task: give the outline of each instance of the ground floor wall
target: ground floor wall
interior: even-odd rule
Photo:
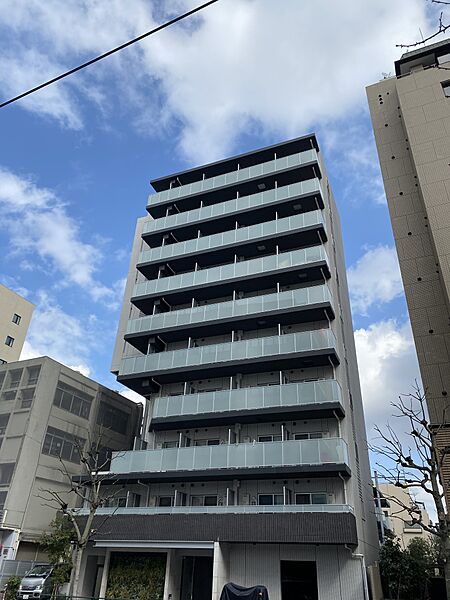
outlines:
[[[343,546],[320,546],[293,544],[237,544],[215,542],[211,549],[178,548],[147,548],[140,551],[150,554],[158,552],[166,555],[164,591],[164,600],[183,600],[182,594],[183,565],[189,556],[212,557],[212,570],[207,573],[208,580],[204,586],[212,584],[211,600],[219,600],[221,592],[225,583],[232,582],[246,587],[263,584],[268,590],[270,600],[289,600],[291,596],[282,593],[282,585],[281,565],[291,561],[296,561],[314,564],[317,575],[318,600],[364,600],[368,599],[365,566],[362,559]],[[86,556],[84,562],[84,574],[83,595],[92,596],[95,587],[98,595],[102,595],[106,590],[108,581],[108,566],[110,562],[111,550],[92,549]],[[127,550],[137,552],[137,548]],[[113,552],[124,550],[117,548]]]
[[[364,566],[360,558],[354,557],[350,551],[344,547],[332,546],[316,546],[275,544],[271,545],[233,544],[229,551],[229,562],[228,573],[230,580],[243,586],[264,585],[268,588],[270,600],[282,600],[280,568],[281,561],[311,561],[316,563],[317,573],[318,595],[319,600],[360,600],[366,598],[366,583]]]

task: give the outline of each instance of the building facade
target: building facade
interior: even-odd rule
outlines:
[[[105,452],[123,449],[131,449],[141,421],[142,405],[135,403],[73,370],[47,357],[0,365],[0,529],[2,552],[2,559],[35,560],[39,558],[37,542],[57,513],[38,496],[45,495],[43,490],[49,489],[64,495],[68,488],[67,480],[61,471],[60,456],[69,474],[77,475],[81,472],[77,450],[78,444],[92,440],[102,430]],[[73,502],[73,498],[68,497],[68,503]]]
[[[100,510],[111,515],[106,532],[99,528],[94,537],[95,546],[86,561],[85,596],[95,588],[94,574],[103,566],[100,596],[107,591],[110,558],[122,550],[165,554],[164,599],[218,599],[224,583],[231,581],[246,586],[265,584],[272,600],[296,598],[359,599],[366,597],[365,567],[376,559],[377,539],[362,403],[357,367],[339,219],[315,135],[307,136],[155,180],[147,208],[149,216],[138,221],[113,363],[119,382],[148,397],[144,449],[112,457],[111,480],[126,482],[131,495],[126,507]]]
[[[405,54],[395,64],[396,76],[385,79],[367,88],[368,100],[386,194],[422,379],[431,422],[440,428],[439,436],[443,446],[450,445],[450,309],[450,124],[450,39]],[[450,500],[450,459],[444,467],[443,477],[448,503]]]
[[[0,365],[6,363],[13,362],[19,360],[34,308],[33,304],[15,292],[0,284]]]
[[[407,510],[402,508],[402,506],[407,506],[416,508],[420,510],[422,522],[428,526],[431,521],[429,515],[423,503],[413,500],[406,490],[389,483],[379,484],[379,489],[381,496],[381,507],[384,521],[388,526],[390,531],[398,540],[403,549],[406,549],[411,540],[417,538],[431,540],[434,536],[428,532],[419,524],[413,523]]]

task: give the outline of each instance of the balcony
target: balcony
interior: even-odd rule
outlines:
[[[216,294],[225,295],[230,294],[237,288],[244,291],[274,286],[278,283],[282,284],[295,282],[293,272],[306,269],[305,280],[311,275],[323,280],[324,274],[329,275],[328,260],[325,250],[321,245],[243,261],[180,274],[142,282],[136,284],[133,292],[132,303],[145,312],[152,304],[153,299],[163,297],[177,304],[190,301],[194,293],[198,300],[212,297]]]
[[[188,379],[193,378],[198,371],[202,371],[202,378],[226,376],[235,372],[238,366],[241,373],[264,371],[268,369],[277,370],[329,365],[331,360],[335,365],[339,363],[334,335],[329,328],[310,331],[252,339],[149,354],[145,356],[123,358],[120,366],[118,380],[127,382],[127,386],[131,387],[135,378],[138,386],[149,385],[150,377],[160,383],[166,383],[184,380],[189,372]]]
[[[276,206],[278,210],[280,204],[297,202],[301,199],[306,209],[312,210],[324,207],[321,187],[319,179],[314,178],[246,196],[242,196],[220,203],[202,207],[176,214],[166,216],[153,220],[149,220],[145,223],[142,235],[145,239],[153,234],[185,228],[196,227],[213,220],[228,221],[232,223],[239,217],[239,221],[247,212],[259,210],[268,211],[268,214],[273,215],[271,208]],[[312,196],[310,203],[305,200]]]
[[[157,247],[141,252],[137,265],[138,270],[145,274],[149,278],[157,276],[159,264],[169,262],[173,268],[183,270],[192,269],[197,261],[204,267],[210,264],[233,261],[237,245],[240,255],[254,256],[258,254],[257,246],[264,242],[265,250],[276,252],[276,244],[283,245],[283,250],[303,246],[310,246],[320,241],[326,241],[327,237],[325,231],[322,213],[318,211],[313,211],[236,229],[233,229],[215,234]]]
[[[111,474],[120,479],[160,482],[171,481],[219,479],[248,478],[279,477],[283,474],[313,476],[333,475],[340,473],[349,475],[347,444],[340,438],[323,438],[315,440],[300,440],[247,444],[240,444],[133,451],[114,453],[111,462]]]
[[[128,321],[125,339],[142,352],[147,352],[149,336],[158,335],[166,342],[184,339],[188,336],[198,337],[205,333],[205,328],[208,327],[208,335],[220,335],[229,332],[233,329],[256,329],[257,320],[263,318],[268,327],[281,323],[316,321],[322,320],[326,315],[329,320],[334,317],[330,292],[326,284],[231,301],[211,304],[185,309],[151,315]]]
[[[164,515],[169,514],[173,515],[180,514],[265,514],[272,513],[276,514],[285,513],[347,513],[354,514],[354,508],[347,504],[325,504],[321,505],[280,505],[276,506],[244,505],[216,506],[183,506],[161,507],[119,507],[98,508],[96,515]],[[80,516],[87,516],[90,510],[81,508],[76,512]]]
[[[150,211],[153,207],[213,191],[226,187],[237,184],[295,169],[305,165],[317,163],[318,159],[316,150],[311,149],[252,166],[198,181],[189,184],[158,192],[149,196],[147,208]]]
[[[342,402],[342,391],[336,380],[321,380],[280,385],[224,390],[177,396],[161,397],[155,398],[151,423],[152,430],[160,430],[192,427],[193,425],[201,427],[217,426],[238,420],[240,423],[253,422],[257,418],[258,422],[274,420],[274,414],[280,419],[292,420],[296,419],[325,418],[336,416],[342,418],[345,414]]]

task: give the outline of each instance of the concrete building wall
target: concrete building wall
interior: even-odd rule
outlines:
[[[3,362],[13,362],[19,360],[34,308],[33,304],[15,292],[0,284],[0,364]]]
[[[8,483],[1,479],[0,492],[3,531],[14,530],[20,533],[20,541],[35,542],[48,527],[56,514],[40,496],[46,496],[45,490],[57,491],[64,497],[68,489],[67,477],[61,472],[62,464],[57,456],[44,453],[44,445],[49,427],[87,441],[94,439],[96,435],[102,435],[102,445],[112,449],[131,449],[140,423],[141,407],[129,400],[47,357],[43,357],[0,366],[0,420],[10,417],[2,432],[0,451],[0,473],[3,465],[11,465],[12,474]],[[92,401],[88,419],[54,404],[57,386],[63,384],[90,397]],[[118,408],[129,415],[126,432],[119,433],[110,429],[103,431],[99,424],[99,412],[102,401],[109,406]],[[76,461],[64,460],[64,467],[70,475],[81,473],[81,467]],[[11,372],[20,372],[20,380],[14,379],[15,388],[11,389]],[[18,537],[14,548],[4,549],[10,555],[17,551]],[[73,496],[67,496],[68,504],[75,502]]]
[[[413,502],[407,491],[392,484],[380,484],[379,488],[384,498],[386,498],[390,506],[386,507],[382,509],[384,513],[390,520],[394,535],[398,538],[403,548],[406,548],[412,539],[417,538],[432,540],[433,536],[418,525],[410,526],[411,517],[405,509],[402,509],[401,505],[412,506]],[[425,524],[429,524],[431,520],[425,508],[421,506],[422,519]],[[394,499],[398,500],[397,504]]]

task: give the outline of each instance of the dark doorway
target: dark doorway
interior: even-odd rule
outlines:
[[[212,592],[212,573],[213,561],[212,556],[183,556],[183,568],[181,574],[181,600],[211,600]]]
[[[213,557],[183,556],[181,591],[181,600],[210,600],[212,595]]]
[[[315,562],[299,561],[281,561],[281,578],[282,600],[318,600],[317,573]]]

